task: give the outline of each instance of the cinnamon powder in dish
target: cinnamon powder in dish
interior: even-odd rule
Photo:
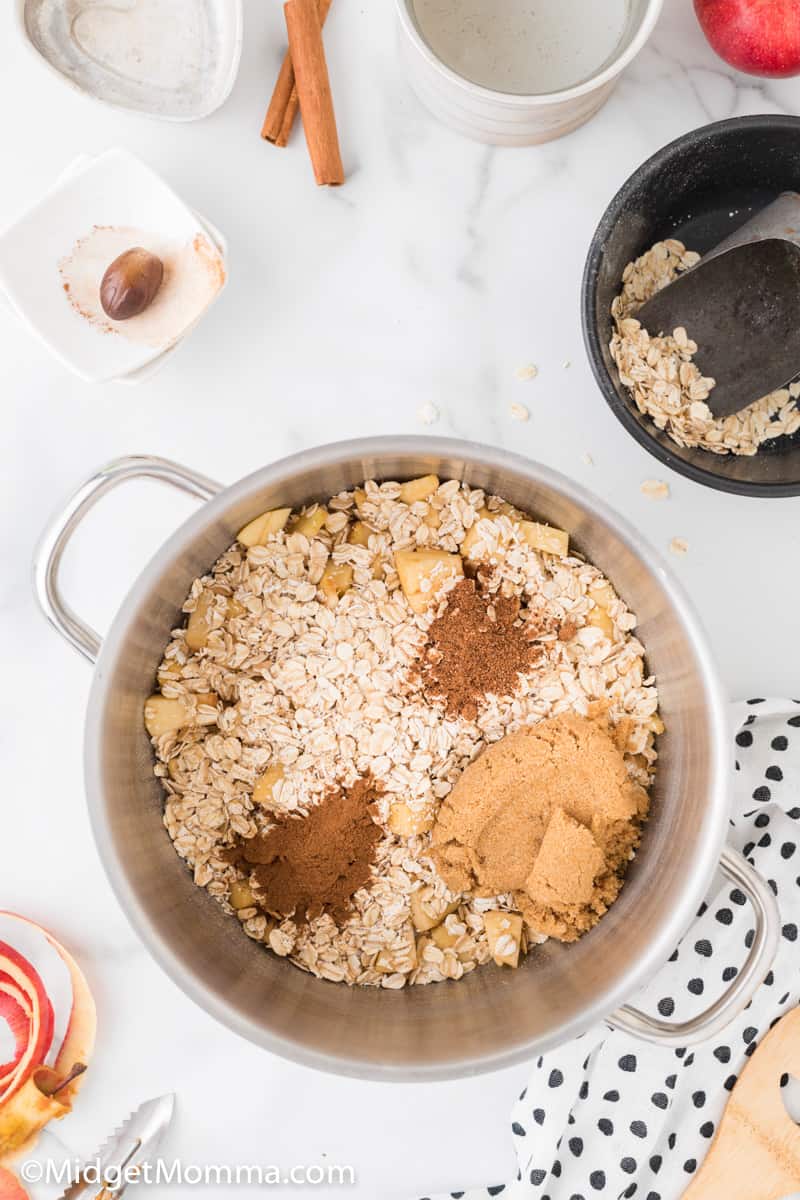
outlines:
[[[477,715],[478,701],[488,694],[511,695],[519,688],[519,675],[525,672],[542,657],[542,649],[534,643],[541,631],[531,622],[520,619],[519,598],[483,593],[472,579],[462,579],[449,592],[445,609],[430,625],[423,674],[426,691],[432,696],[444,699],[447,713],[473,720]]]
[[[224,854],[227,860],[251,871],[250,880],[258,905],[266,912],[281,918],[293,916],[298,925],[328,913],[338,925],[347,919],[353,894],[369,883],[382,831],[371,815],[371,809],[380,794],[370,779],[358,779],[351,787],[330,792],[304,817],[281,815],[266,833],[242,840]]]

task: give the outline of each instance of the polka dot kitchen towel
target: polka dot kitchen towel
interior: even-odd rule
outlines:
[[[746,856],[777,893],[783,931],[775,963],[748,1008],[719,1035],[689,1051],[654,1046],[603,1025],[537,1059],[529,1085],[512,1109],[511,1128],[520,1169],[514,1181],[446,1193],[429,1200],[481,1200],[502,1195],[503,1200],[599,1200],[636,1196],[644,1200],[678,1200],[705,1155],[740,1069],[774,1021],[800,1002],[800,848],[800,701],[755,699],[735,706],[736,769],[730,842]],[[728,884],[704,903],[696,921],[661,972],[635,1000],[638,1007],[678,1021],[695,1016],[735,976],[753,936],[750,908],[742,893]]]

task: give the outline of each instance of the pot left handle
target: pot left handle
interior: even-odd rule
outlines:
[[[100,469],[77,490],[47,528],[40,541],[34,560],[34,585],[38,601],[45,615],[58,632],[77,650],[92,663],[96,662],[101,646],[101,638],[87,623],[80,618],[63,598],[60,583],[60,567],[63,554],[74,533],[89,510],[107,493],[126,481],[147,478],[168,484],[203,501],[208,501],[221,490],[222,485],[175,462],[154,456],[128,456],[114,460]]]

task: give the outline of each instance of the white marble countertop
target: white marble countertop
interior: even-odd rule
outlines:
[[[600,115],[570,137],[539,148],[501,151],[470,143],[434,123],[416,102],[399,70],[391,5],[339,0],[326,33],[348,182],[340,191],[316,190],[301,141],[280,153],[257,137],[283,43],[281,7],[247,0],[244,58],[232,97],[216,116],[186,127],[157,122],[95,106],[47,74],[13,38],[9,4],[0,19],[3,161],[0,227],[33,201],[76,154],[119,144],[137,152],[228,235],[231,285],[196,336],[147,385],[91,387],[71,377],[6,312],[0,312],[4,460],[0,530],[4,565],[0,602],[6,638],[2,719],[4,784],[0,905],[28,914],[57,931],[83,962],[96,990],[100,1017],[98,1052],[81,1103],[59,1132],[74,1148],[88,1152],[126,1111],[148,1096],[175,1089],[179,1104],[167,1151],[191,1161],[353,1164],[359,1183],[344,1193],[395,1198],[507,1177],[513,1161],[506,1114],[527,1073],[524,1067],[476,1080],[426,1086],[377,1085],[322,1076],[252,1049],[196,1009],[152,963],[114,901],[90,839],[83,801],[80,740],[91,671],[44,623],[33,602],[29,580],[32,548],[49,515],[95,466],[119,454],[143,452],[173,457],[226,483],[277,457],[313,444],[362,434],[423,432],[419,406],[435,404],[439,420],[427,430],[515,448],[576,478],[629,516],[662,551],[675,534],[689,540],[689,555],[672,563],[704,617],[730,695],[797,694],[796,603],[800,582],[798,503],[725,496],[670,475],[671,499],[659,504],[640,495],[639,484],[665,471],[626,435],[600,398],[583,355],[578,308],[580,273],[589,238],[607,201],[632,168],[664,142],[705,121],[751,112],[800,110],[800,80],[768,84],[730,72],[706,47],[687,0],[668,0],[656,34]],[[144,483],[115,494],[87,522],[66,561],[66,589],[78,610],[102,630],[138,569],[190,507],[185,501]],[[520,382],[515,369],[532,362],[540,369],[535,381]],[[524,425],[509,414],[515,400],[531,409]]]

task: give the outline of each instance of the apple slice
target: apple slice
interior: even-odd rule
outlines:
[[[29,1012],[24,1046],[21,1053],[17,1052],[14,1059],[0,1079],[0,1105],[4,1105],[9,1098],[18,1090],[35,1067],[43,1063],[52,1043],[54,1028],[53,1009],[39,974],[28,960],[7,943],[0,940],[0,983],[6,995],[12,995],[16,1002],[14,1015],[18,1018],[25,1009]]]

